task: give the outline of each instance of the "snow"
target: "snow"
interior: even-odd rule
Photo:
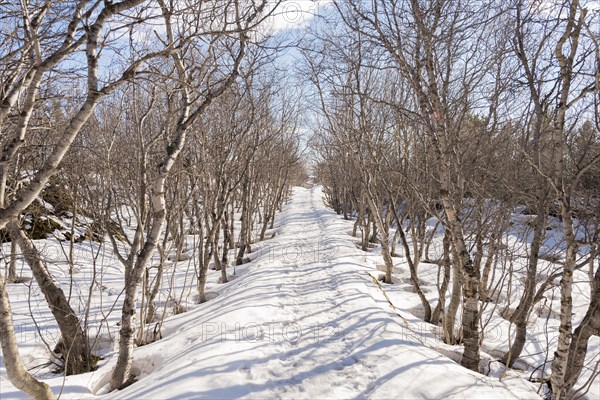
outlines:
[[[42,377],[61,398],[143,399],[184,398],[308,398],[312,399],[379,398],[485,398],[522,399],[537,398],[538,385],[526,381],[518,373],[510,371],[500,381],[498,367],[490,356],[483,354],[482,366],[494,371],[487,377],[459,366],[460,347],[443,345],[435,326],[423,323],[416,315],[419,302],[415,294],[406,291],[407,267],[400,262],[396,278],[400,284],[379,286],[371,277],[378,275],[379,255],[362,253],[349,233],[352,222],[344,220],[323,205],[321,187],[295,188],[290,202],[278,217],[274,238],[256,245],[249,264],[237,268],[237,277],[227,284],[217,285],[218,272],[212,275],[207,289],[215,298],[201,305],[187,304],[188,311],[168,318],[163,329],[163,339],[135,349],[133,369],[138,382],[120,391],[106,393],[117,353],[109,345],[104,347],[106,357],[95,372],[65,378],[45,373]],[[113,265],[102,282],[108,289],[94,303],[94,313],[101,313],[117,304],[122,278],[114,260],[106,255],[97,264]],[[428,296],[434,296],[436,265],[421,263],[420,270]],[[27,297],[12,299],[16,319],[23,327],[28,321]],[[24,398],[8,381],[2,364],[0,392],[2,399]],[[179,265],[180,270],[174,275],[180,290],[186,278],[189,286],[189,260]],[[27,357],[40,357],[40,347],[22,343]],[[115,312],[107,321],[114,333],[117,316]],[[46,323],[53,322],[46,313]]]

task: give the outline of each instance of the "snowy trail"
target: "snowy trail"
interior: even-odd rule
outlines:
[[[421,343],[405,326],[403,319],[391,310],[387,301],[368,274],[374,268],[359,261],[365,258],[347,233],[347,223],[324,206],[320,187],[310,189],[296,188],[291,201],[279,216],[276,236],[256,246],[244,274],[225,286],[217,298],[171,318],[165,325],[162,340],[135,350],[134,370],[139,382],[119,392],[105,393],[116,356],[91,374],[67,378],[63,398],[91,397],[133,399],[193,398],[316,399],[379,398],[496,398],[508,399],[538,398],[532,386],[518,379],[503,382],[469,371]],[[60,389],[62,379],[50,379],[49,383],[57,394]],[[402,314],[408,321],[419,321],[414,317]]]
[[[119,393],[108,395],[117,398],[309,398],[313,399],[352,398],[535,398],[529,385],[507,385],[469,371],[410,337],[398,316],[391,312],[384,298],[365,272],[365,267],[355,263],[359,252],[348,236],[339,234],[339,217],[324,207],[320,189],[298,189],[280,217],[280,228],[276,237],[266,242],[253,268],[218,298],[195,310],[178,316],[171,327],[178,326],[167,339],[135,351],[139,372],[149,371],[136,384]],[[147,366],[152,361],[156,367]]]

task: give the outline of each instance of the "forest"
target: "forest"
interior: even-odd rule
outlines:
[[[0,395],[4,398],[282,398],[505,398],[592,399],[600,396],[600,2],[593,0],[207,0],[0,0]],[[182,383],[195,389],[180,393]]]

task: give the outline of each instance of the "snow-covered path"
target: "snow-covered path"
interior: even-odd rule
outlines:
[[[139,379],[135,384],[119,392],[105,393],[116,356],[107,361],[95,372],[75,377],[66,377],[62,398],[88,397],[137,399],[190,398],[253,398],[257,399],[288,398],[292,399],[403,398],[537,398],[532,386],[518,379],[501,382],[469,371],[422,343],[428,332],[414,335],[414,324],[419,320],[407,313],[394,311],[367,271],[374,271],[347,232],[349,224],[323,205],[321,189],[317,187],[312,189],[296,188],[290,202],[279,216],[275,237],[255,246],[252,261],[238,270],[244,273],[222,288],[217,298],[170,318],[163,329],[163,339],[135,350],[134,372]],[[56,393],[60,391],[63,379],[55,378],[47,381]],[[17,393],[2,389],[9,397]]]
[[[354,398],[536,398],[529,385],[508,385],[468,371],[414,339],[399,316],[392,312],[384,297],[360,264],[356,264],[360,252],[344,231],[340,232],[339,217],[324,207],[320,188],[306,189],[296,188],[292,199],[280,217],[280,227],[275,238],[265,242],[253,267],[218,298],[192,311],[175,317],[164,340],[136,350],[136,367],[141,374],[139,382],[123,391],[108,396],[119,398],[309,398],[313,399]]]

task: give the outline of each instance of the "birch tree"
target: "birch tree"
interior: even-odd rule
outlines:
[[[366,3],[334,3],[344,23],[357,34],[369,39],[389,55],[389,59],[409,85],[415,98],[420,125],[430,140],[434,150],[440,202],[444,211],[444,225],[450,232],[457,266],[461,272],[463,295],[463,311],[462,326],[464,349],[461,365],[478,371],[480,334],[479,329],[479,296],[480,274],[470,254],[461,215],[461,206],[465,190],[466,178],[462,172],[463,161],[460,150],[460,136],[464,119],[477,104],[472,102],[476,92],[497,62],[497,51],[484,28],[500,20],[494,19],[495,11],[488,2],[478,2],[467,5],[446,1],[426,2],[410,1],[374,1]],[[483,102],[494,100],[490,95]]]
[[[159,1],[161,12],[165,25],[164,43],[170,48],[169,59],[173,66],[178,89],[177,94],[181,105],[166,144],[166,148],[149,182],[151,190],[149,199],[152,209],[152,215],[149,222],[148,233],[133,266],[125,270],[125,295],[121,313],[121,326],[119,334],[119,352],[116,366],[112,375],[110,385],[111,390],[119,389],[131,384],[134,378],[131,373],[133,357],[136,306],[140,279],[151,260],[164,225],[166,213],[165,192],[166,181],[172,168],[185,145],[189,129],[207,109],[213,101],[229,89],[236,80],[242,66],[249,40],[250,31],[265,17],[267,3],[250,4],[234,1],[222,9],[215,3],[213,10],[207,9],[197,16],[198,20],[187,25],[177,26],[182,15],[176,4]],[[202,66],[199,70],[194,65]]]
[[[19,233],[14,221],[20,213],[36,199],[50,178],[55,173],[69,148],[102,99],[134,76],[136,71],[148,60],[158,54],[153,52],[146,52],[134,58],[115,74],[115,79],[106,80],[100,76],[99,65],[102,52],[111,41],[111,33],[134,29],[127,22],[127,18],[136,18],[143,22],[148,18],[141,0],[128,0],[101,4],[91,1],[64,2],[38,1],[0,4],[4,23],[14,31],[2,33],[2,58],[7,61],[2,72],[7,79],[3,82],[0,94],[0,130],[3,134],[3,148],[0,157],[0,230],[11,223],[15,236]],[[86,66],[84,88],[80,105],[70,117],[68,122],[58,134],[43,164],[36,169],[31,180],[9,198],[5,195],[11,165],[30,134],[30,123],[35,110],[45,101],[39,97],[41,87],[51,71],[59,71],[81,53],[85,54]],[[77,318],[73,315],[68,328],[63,323],[63,338],[68,349],[72,349],[73,360],[82,360],[74,364],[65,359],[67,372],[74,373],[88,371],[95,364],[89,361],[89,353],[74,342],[84,340],[80,334],[65,335],[66,330],[81,331]],[[52,310],[62,310],[71,315],[60,290],[52,290],[63,307],[55,303],[53,296],[46,296]],[[31,246],[27,252],[32,255],[35,250]],[[64,15],[69,18],[65,24]],[[14,366],[7,364],[8,370]]]

